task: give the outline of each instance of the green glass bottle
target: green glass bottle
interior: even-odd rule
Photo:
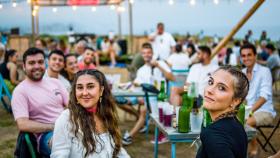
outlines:
[[[160,89],[160,91],[158,95],[158,101],[165,102],[167,98],[167,96],[165,92],[165,83],[163,79],[161,82]]]
[[[158,103],[157,102],[159,113],[159,121],[162,122],[164,121],[163,111],[163,107],[164,103],[167,99],[167,96],[165,92],[165,83],[163,79],[161,82],[160,89],[160,91],[157,97]]]
[[[243,102],[239,107],[238,114],[237,112],[237,117],[241,124],[244,125],[245,121],[245,105]]]
[[[207,109],[203,108],[203,127],[205,128],[211,124],[212,122],[211,116],[210,115]]]
[[[182,98],[183,100],[182,105],[179,110],[178,125],[178,132],[183,133],[188,133],[190,130],[190,114],[192,110],[194,99],[188,95],[187,87],[185,86],[184,85],[184,90]]]

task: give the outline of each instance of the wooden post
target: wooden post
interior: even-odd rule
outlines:
[[[266,0],[258,0],[254,5],[245,15],[231,31],[226,37],[225,36],[214,49],[212,52],[213,52],[211,56],[212,59],[228,42],[236,33],[247,21],[255,12],[263,3]]]
[[[122,38],[122,34],[121,21],[121,8],[120,10],[121,5],[119,3],[117,9],[118,23],[118,39],[121,39]]]
[[[131,51],[128,53],[133,53],[133,18],[132,9],[132,5],[130,1],[128,1],[129,18],[129,40],[130,46],[128,47],[130,47],[129,51]]]
[[[36,18],[35,16],[36,20],[36,37],[39,37],[39,8],[37,11]]]
[[[31,4],[30,2],[31,6],[31,20],[32,34],[31,41],[31,45],[34,46],[35,36],[35,25],[34,27],[35,23],[34,16],[33,17],[34,3],[33,5],[34,1],[35,0],[31,0]]]

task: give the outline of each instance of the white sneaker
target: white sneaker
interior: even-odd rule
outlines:
[[[128,145],[132,143],[132,138],[129,133],[130,132],[126,131],[122,139],[122,140],[123,145]]]
[[[158,139],[158,144],[163,144],[169,142],[168,138],[167,137],[163,137],[160,139]],[[153,140],[149,142],[153,143],[151,144],[155,144],[155,140]]]
[[[139,133],[144,133],[148,130],[147,126],[145,126],[139,130]]]

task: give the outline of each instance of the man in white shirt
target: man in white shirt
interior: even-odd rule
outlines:
[[[267,66],[271,71],[280,66],[280,59],[279,55],[276,50],[276,49],[273,44],[270,44],[270,43],[266,45],[265,49],[268,55],[268,57],[266,61],[264,60],[259,60],[258,63],[262,64]]]
[[[49,65],[44,75],[44,77],[56,78],[57,79],[64,85],[68,92],[70,92],[71,88],[70,82],[66,79],[60,74],[61,71],[64,67],[64,53],[62,51],[58,50],[53,50],[55,51],[51,51],[48,57],[48,65]]]
[[[153,54],[153,59],[165,60],[169,57],[171,53],[175,51],[175,47],[176,43],[174,39],[170,33],[164,31],[164,24],[162,23],[158,23],[157,26],[157,31],[153,33],[149,36],[149,40],[151,41],[153,47],[154,55]]]
[[[187,78],[186,85],[188,85],[192,83],[193,82],[197,85],[198,93],[199,95],[203,96],[205,86],[207,85],[207,82],[209,78],[209,75],[218,69],[218,65],[214,64],[211,64],[211,51],[209,47],[205,46],[199,46],[198,49],[197,56],[200,62],[201,63],[195,64],[193,65],[190,70]],[[183,92],[183,87],[172,87],[171,92],[170,101],[172,105],[176,105],[177,106],[181,105],[182,101],[182,99],[181,95]]]
[[[250,83],[249,91],[246,98],[247,106],[251,107],[251,111],[248,118],[246,123],[251,126],[269,125],[273,123],[273,120],[276,115],[273,105],[272,94],[272,78],[271,73],[269,69],[256,63],[256,56],[257,54],[255,46],[251,44],[245,44],[240,48],[240,52],[242,61],[246,68],[242,70],[246,75]],[[250,150],[249,155],[253,156],[257,154],[257,143],[256,139],[252,139],[251,144],[250,142],[251,148],[251,152]]]
[[[175,78],[172,74],[170,69],[168,65],[163,61],[158,61],[152,60],[153,54],[153,50],[151,44],[145,42],[142,46],[142,54],[145,64],[141,67],[139,68],[137,72],[136,79],[134,80],[134,84],[139,86],[139,85],[143,83],[154,84],[154,82],[157,82],[159,85],[161,80],[174,80]],[[146,109],[143,105],[143,107],[140,111],[139,119],[137,121],[135,125],[132,130],[128,133],[125,134],[123,138],[123,143],[124,145],[128,145],[132,143],[132,137],[136,135],[136,134],[144,124],[145,119],[146,115]]]

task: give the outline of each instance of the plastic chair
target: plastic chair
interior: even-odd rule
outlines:
[[[261,142],[259,138],[257,138],[257,140],[260,145],[265,152],[267,152],[266,146],[269,145],[273,152],[275,153],[277,152],[273,146],[270,142],[271,139],[276,131],[279,127],[280,122],[280,118],[279,116],[278,121],[275,125],[258,126],[255,128],[259,131],[265,142],[263,143]],[[272,130],[268,137],[264,134],[263,129],[272,129]]]
[[[157,95],[159,92],[159,90],[157,88],[150,84],[141,84],[141,86],[143,90],[145,93],[145,97],[147,109],[145,121],[146,133],[145,131],[146,137],[147,138],[148,138],[149,124],[149,115],[152,111],[151,110],[151,106],[154,106],[150,104],[149,93],[153,93]]]
[[[1,100],[6,111],[9,111],[7,112],[12,113],[11,107],[10,106],[6,101],[4,97],[6,97],[11,101],[12,96],[6,84],[5,83],[3,78],[1,74],[0,75],[0,94]]]
[[[25,133],[24,135],[26,143],[27,143],[28,149],[30,153],[32,158],[36,158],[36,155],[35,151],[36,151],[33,146],[28,133]]]
[[[30,158],[43,157],[37,152],[36,148],[37,146],[37,142],[35,137],[32,133],[24,132],[20,132],[17,139],[16,149],[14,153],[14,156],[18,158]]]

